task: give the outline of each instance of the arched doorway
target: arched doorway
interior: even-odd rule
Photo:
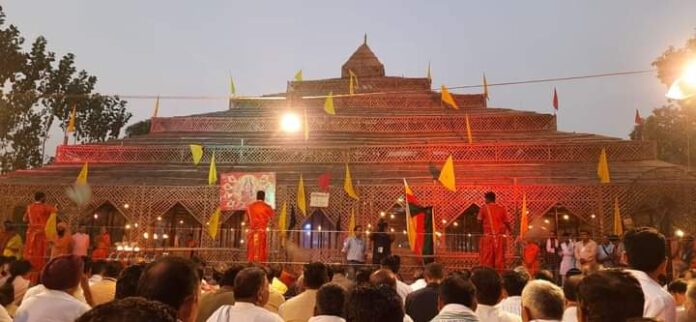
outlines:
[[[189,210],[179,203],[177,203],[163,215],[156,218],[155,229],[153,233],[152,239],[156,239],[155,244],[160,246],[177,247],[195,247],[200,246],[202,226],[189,211]],[[157,238],[153,235],[157,233]]]
[[[232,211],[227,220],[224,221],[219,232],[219,247],[226,248],[239,248],[243,245],[245,236],[244,229],[246,225],[245,218],[245,211],[241,210],[239,211]],[[223,216],[227,214],[227,212],[222,214]]]
[[[380,218],[386,221],[388,225],[389,232],[394,234],[395,239],[392,245],[392,249],[396,248],[411,249],[408,240],[406,218],[406,213],[404,207],[399,203],[395,203],[386,212],[380,213]],[[372,225],[376,226],[376,222]],[[371,228],[371,230],[377,227]]]
[[[579,236],[580,231],[587,231],[592,235],[597,227],[596,222],[589,222],[578,216],[573,213],[564,206],[560,204],[556,204],[549,209],[543,216],[537,218],[530,222],[528,234],[531,236],[546,238],[550,232],[556,232],[558,237],[567,234],[573,237]],[[595,215],[591,215],[590,219],[596,221],[597,217]]]
[[[445,242],[447,250],[453,252],[479,252],[479,241],[482,234],[482,225],[476,218],[480,208],[477,204],[472,204],[467,208],[454,219],[448,223],[445,229]]]
[[[105,227],[109,234],[112,243],[123,241],[125,233],[125,226],[127,221],[124,215],[110,202],[105,202],[95,209],[92,213],[87,213],[78,223],[85,225],[91,241],[95,242],[97,237],[100,233],[101,228]]]
[[[301,248],[319,249],[324,248],[339,248],[341,244],[340,245],[339,237],[340,233],[336,231],[336,224],[330,220],[326,214],[321,209],[317,209],[302,223],[301,228],[302,231],[299,238],[299,244]]]

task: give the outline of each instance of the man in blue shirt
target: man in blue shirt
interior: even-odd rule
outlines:
[[[352,237],[348,237],[344,242],[344,245],[342,251],[346,256],[347,262],[354,265],[357,264],[364,264],[366,256],[366,244],[362,237],[362,226],[356,225],[354,228],[354,234]]]

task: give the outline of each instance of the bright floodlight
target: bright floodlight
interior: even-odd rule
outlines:
[[[302,127],[302,123],[300,117],[296,114],[291,112],[287,112],[282,116],[280,125],[282,131],[289,133],[295,133],[299,131]]]
[[[675,232],[675,236],[679,238],[680,238],[684,237],[684,233],[681,229],[677,229]]]
[[[693,60],[685,69],[683,75],[676,80],[670,87],[666,95],[669,99],[682,100],[690,98],[696,96],[696,60]]]

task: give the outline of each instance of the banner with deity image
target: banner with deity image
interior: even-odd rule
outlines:
[[[265,202],[275,209],[276,175],[274,172],[229,172],[221,174],[220,179],[220,206],[221,210],[226,211],[245,210],[248,205],[256,200],[256,191],[265,191],[266,195]]]

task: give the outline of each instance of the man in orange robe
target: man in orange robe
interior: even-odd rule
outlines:
[[[269,205],[265,203],[265,191],[258,191],[256,201],[252,203],[247,207],[247,211],[249,226],[246,239],[247,245],[247,258],[249,262],[263,262],[267,261],[266,230],[269,222],[274,215],[274,211]]]
[[[540,252],[540,248],[536,242],[532,241],[528,241],[524,247],[523,254],[523,265],[527,270],[532,277],[539,271],[539,262],[538,257]]]
[[[482,266],[486,266],[494,268],[501,272],[504,268],[505,253],[508,234],[512,232],[505,208],[495,203],[496,199],[495,193],[490,191],[485,193],[485,204],[480,210],[478,214],[477,219],[482,222],[483,230],[483,235],[480,240],[480,261]]]
[[[29,205],[24,216],[24,221],[28,223],[26,234],[26,245],[23,254],[24,258],[30,262],[32,266],[32,272],[36,273],[41,271],[46,261],[48,246],[48,242],[46,238],[45,231],[46,222],[52,213],[57,212],[57,208],[49,204],[45,203],[46,197],[43,192],[35,192],[35,202]]]

